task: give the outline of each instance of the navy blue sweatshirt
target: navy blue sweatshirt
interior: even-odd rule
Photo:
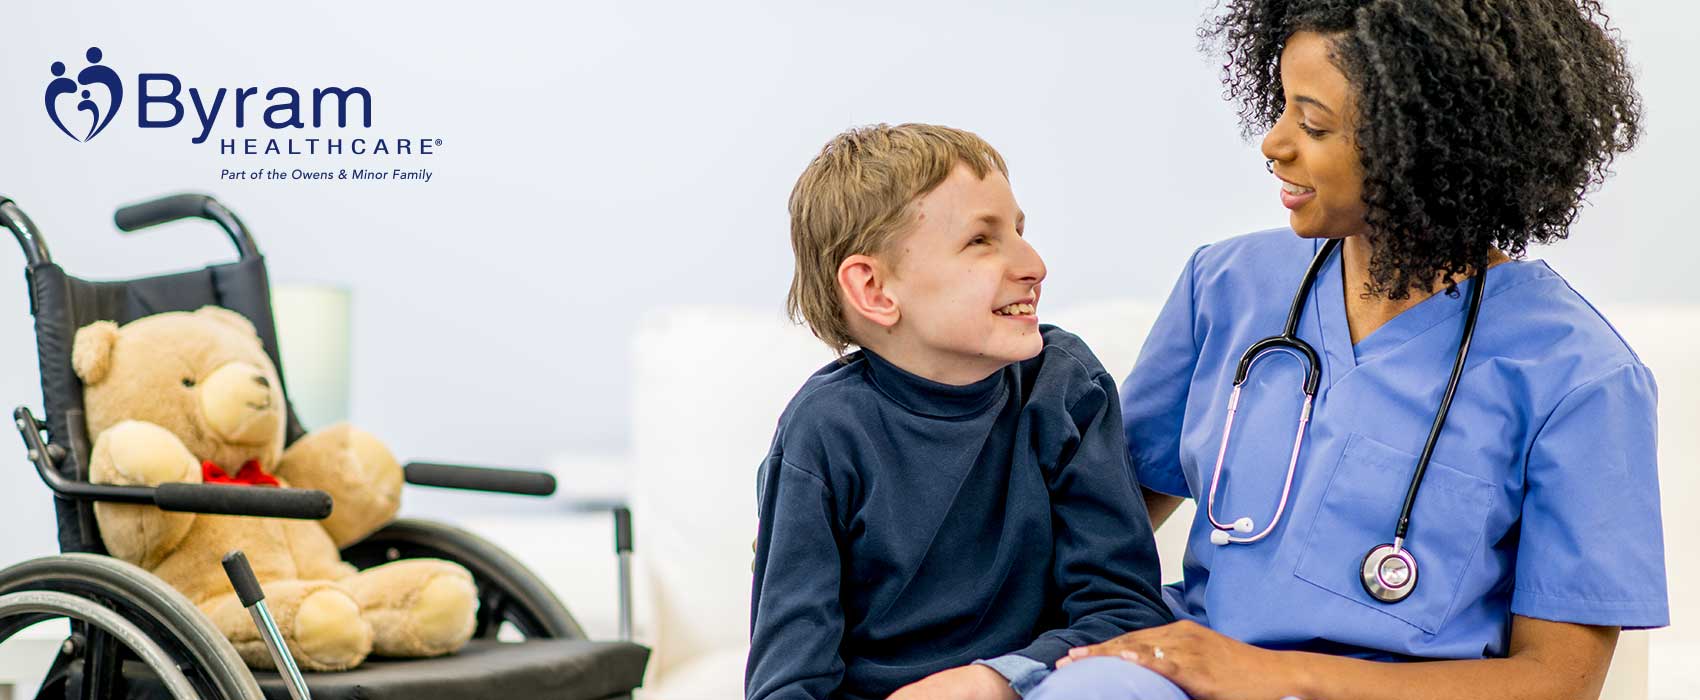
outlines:
[[[1014,653],[1048,666],[1072,648],[1172,620],[1159,592],[1158,561],[1147,515],[1128,460],[1115,384],[1078,336],[1043,325],[1044,351],[970,386],[947,386],[912,374],[865,350],[824,367],[809,379],[784,411],[757,485],[760,516],[752,598],[752,636],[745,688],[749,700],[805,698],[882,699],[900,687],[937,671]]]

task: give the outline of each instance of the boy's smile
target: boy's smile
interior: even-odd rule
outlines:
[[[960,165],[938,186],[912,203],[913,227],[876,259],[858,255],[846,260],[840,274],[853,316],[860,316],[864,346],[909,372],[946,384],[963,385],[983,379],[1007,365],[1037,356],[1043,347],[1036,312],[1046,268],[1039,255],[1023,236],[1025,221],[1005,176],[995,171],[980,179],[966,165]],[[877,271],[865,277],[843,274],[858,260]]]

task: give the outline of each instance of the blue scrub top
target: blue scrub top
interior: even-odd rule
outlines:
[[[1236,365],[1249,344],[1281,331],[1291,298],[1320,243],[1279,228],[1207,246],[1193,254],[1122,389],[1123,424],[1142,486],[1199,501],[1184,561],[1184,580],[1164,590],[1175,613],[1243,641],[1270,648],[1307,650],[1372,658],[1479,658],[1506,654],[1511,615],[1635,629],[1669,624],[1656,465],[1656,389],[1651,373],[1604,318],[1543,261],[1511,262],[1492,267],[1467,365],[1413,511],[1407,545],[1418,561],[1418,584],[1408,600],[1382,604],[1363,591],[1358,568],[1369,549],[1391,540],[1402,501],[1443,392],[1462,331],[1470,279],[1455,296],[1436,293],[1353,345],[1346,320],[1339,254],[1321,272],[1304,309],[1298,334],[1316,349],[1322,362],[1321,382],[1285,515],[1267,539],[1251,544],[1212,545],[1205,505]],[[1243,390],[1215,503],[1219,522],[1251,517],[1260,531],[1275,513],[1302,404],[1303,364],[1278,352],[1257,362]]]

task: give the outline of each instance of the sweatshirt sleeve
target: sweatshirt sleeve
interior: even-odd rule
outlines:
[[[1174,618],[1160,596],[1158,554],[1146,512],[1128,457],[1114,380],[1100,369],[1086,392],[1074,401],[1068,412],[1069,432],[1056,466],[1047,473],[1054,533],[1053,579],[1061,592],[1067,627],[1044,632],[1018,653],[1050,667],[1072,647],[1101,642],[1127,632],[1170,622]]]
[[[826,483],[816,474],[786,462],[781,454],[774,454],[763,464],[760,493],[760,516],[752,592],[751,645],[746,667],[746,696],[748,700],[824,699],[832,695],[841,684],[845,667],[838,650],[846,627],[840,601],[842,570],[836,509]]]

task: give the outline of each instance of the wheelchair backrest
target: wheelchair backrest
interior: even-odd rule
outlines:
[[[284,374],[277,343],[264,258],[256,254],[232,263],[216,265],[197,270],[131,280],[92,282],[73,277],[51,261],[34,264],[27,269],[48,432],[51,442],[66,448],[67,456],[59,466],[64,476],[86,481],[92,444],[84,421],[83,386],[72,368],[72,345],[77,329],[104,319],[124,324],[145,316],[170,311],[191,311],[210,304],[240,312],[255,325],[265,350],[277,368],[280,380]],[[61,551],[106,553],[93,518],[92,503],[55,499]],[[292,443],[304,433],[292,407],[287,410],[286,443]]]

